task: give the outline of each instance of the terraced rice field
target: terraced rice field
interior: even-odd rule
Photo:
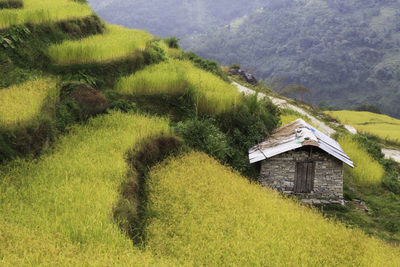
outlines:
[[[376,135],[384,139],[388,139],[400,143],[400,120],[381,114],[377,114],[369,112],[347,111],[327,111],[326,113],[339,120],[343,124],[347,124],[353,126],[357,131]]]
[[[107,25],[105,32],[103,34],[91,36],[77,41],[65,41],[60,44],[54,44],[49,47],[49,54],[52,61],[56,64],[64,65],[97,62],[102,62],[116,60],[135,55],[135,52],[144,50],[148,41],[152,39],[152,35],[144,31],[132,29],[127,29],[123,27],[115,25]]]
[[[195,102],[199,110],[215,113],[220,113],[233,107],[240,99],[240,94],[234,86],[225,82],[218,77],[210,73],[195,67],[191,62],[171,59],[169,61],[147,67],[143,70],[129,76],[121,78],[116,85],[116,90],[122,94],[143,95],[170,94],[181,94],[185,92],[189,89],[194,89],[196,96]]]
[[[45,106],[54,105],[58,98],[59,90],[56,85],[57,84],[57,80],[49,78],[39,78],[34,80],[26,82],[22,84],[9,87],[0,90],[0,127],[7,128],[23,125],[34,120],[40,116],[42,110]]]
[[[55,22],[68,19],[85,17],[92,14],[90,7],[86,4],[83,4],[75,1],[67,0],[23,0],[24,7],[20,9],[0,9],[0,29],[4,29],[9,27],[14,24],[25,24],[27,23],[38,24],[46,22]]]
[[[125,180],[128,167],[124,159],[124,153],[142,139],[158,135],[162,132],[169,132],[167,120],[114,112],[109,115],[101,116],[91,120],[87,124],[73,127],[70,133],[59,141],[52,153],[44,155],[36,161],[17,160],[0,167],[0,266],[109,266],[164,265],[170,261],[160,258],[156,259],[149,253],[144,252],[134,247],[131,240],[120,231],[112,216],[112,209],[119,197],[119,188]]]
[[[400,249],[392,247],[381,241],[368,237],[359,230],[349,229],[338,223],[325,219],[317,212],[284,198],[274,191],[261,188],[259,185],[249,183],[246,179],[204,154],[198,153],[191,153],[158,166],[151,171],[149,180],[148,225],[146,231],[146,248],[156,255],[176,259],[181,265],[208,266],[284,266],[288,265],[301,266],[398,266],[400,259]]]

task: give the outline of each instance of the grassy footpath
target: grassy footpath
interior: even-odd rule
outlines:
[[[398,266],[400,259],[400,250],[363,234],[360,230],[349,229],[342,225],[325,219],[317,212],[301,206],[289,200],[281,198],[278,193],[250,184],[247,180],[203,154],[193,153],[170,161],[165,165],[160,165],[151,171],[149,185],[148,224],[146,232],[147,248],[156,255],[176,258],[181,264],[190,263],[195,265],[224,266],[280,266],[284,265],[323,266]]]
[[[107,61],[121,59],[129,56],[133,56],[136,51],[145,49],[147,42],[153,38],[152,35],[144,31],[129,29],[115,25],[107,25],[104,34],[100,35],[91,36],[81,40],[75,41],[64,41],[63,43],[51,45],[49,49],[49,55],[54,63],[63,65]]]
[[[132,75],[120,79],[117,83],[116,90],[122,94],[145,95],[170,94],[183,94],[190,88],[194,89],[195,97],[194,102],[199,110],[206,111],[217,114],[230,109],[239,101],[240,95],[234,86],[225,82],[217,76],[213,74],[195,67],[190,61],[172,60],[155,65],[150,66]]]
[[[53,104],[53,107],[58,97],[59,91],[56,85],[57,81],[49,78],[37,78],[39,79],[32,80],[19,85],[16,85],[0,90],[0,128],[10,128],[18,126],[25,126],[24,124],[31,122],[36,118],[38,118],[41,114],[42,109],[47,105]]]
[[[349,111],[326,111],[326,113],[339,120],[343,124],[348,124],[356,128],[360,132],[372,134],[384,139],[388,139],[395,142],[400,143],[400,120],[381,114],[377,114],[369,112]]]
[[[0,29],[4,29],[9,27],[13,24],[27,24],[25,23],[39,24],[45,22],[55,22],[68,19],[85,17],[92,14],[91,9],[87,4],[83,4],[76,1],[66,0],[23,0],[23,8],[19,9],[0,9]]]
[[[0,168],[0,266],[45,265],[67,266],[88,265],[100,266],[121,265],[127,266],[138,265],[142,266],[154,263],[161,264],[160,260],[156,260],[147,253],[143,253],[133,247],[131,240],[122,234],[112,218],[112,209],[119,196],[119,187],[126,178],[127,165],[124,159],[124,153],[136,143],[145,138],[169,131],[168,124],[166,120],[138,115],[130,115],[114,112],[110,115],[101,116],[91,120],[84,126],[75,126],[67,136],[61,138],[52,153],[44,155],[37,161],[16,160]]]

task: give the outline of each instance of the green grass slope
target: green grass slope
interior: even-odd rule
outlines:
[[[344,111],[326,111],[326,113],[339,120],[343,124],[347,124],[355,127],[357,131],[364,133],[372,134],[384,139],[394,141],[400,144],[400,120],[390,117],[386,115],[373,113],[369,112],[353,111],[342,110]]]
[[[133,57],[135,52],[144,50],[148,41],[150,41],[153,37],[148,33],[144,31],[123,28],[123,27],[115,25],[107,25],[103,35],[99,35],[91,36],[87,38],[75,41],[65,41],[60,44],[55,44],[49,47],[49,54],[54,64],[63,64],[61,65],[106,61],[122,59],[130,56]]]
[[[124,159],[124,152],[143,139],[170,131],[166,120],[138,115],[131,115],[115,112],[90,120],[87,124],[73,127],[70,133],[60,140],[52,152],[45,155],[36,161],[17,160],[0,167],[0,266],[44,265],[71,266],[85,265],[104,266],[119,265],[130,266],[137,265],[162,264],[161,259],[156,260],[147,253],[143,253],[133,247],[131,240],[121,233],[112,216],[112,209],[119,196],[119,187],[126,178],[127,165]]]
[[[27,24],[25,23],[39,24],[45,22],[55,22],[68,19],[88,16],[92,13],[89,6],[78,1],[66,0],[23,0],[23,8],[17,9],[0,9],[0,29],[4,29],[9,27],[14,24]]]
[[[199,153],[192,153],[170,161],[165,165],[160,165],[151,171],[148,184],[149,192],[149,203],[147,209],[148,218],[145,236],[147,249],[159,256],[173,257],[182,264],[186,264],[216,266],[280,266],[284,265],[323,266],[398,266],[400,259],[400,249],[366,236],[358,230],[349,229],[342,225],[325,219],[317,212],[301,206],[290,200],[282,198],[278,193],[250,184],[247,180],[203,154]]]

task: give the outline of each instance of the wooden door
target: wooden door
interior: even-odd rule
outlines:
[[[314,162],[297,162],[296,165],[295,181],[294,186],[294,193],[309,193],[313,191],[314,183],[315,170],[315,166]]]

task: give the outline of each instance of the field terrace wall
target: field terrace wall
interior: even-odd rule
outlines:
[[[259,179],[262,185],[271,187],[283,193],[297,195],[305,202],[317,204],[326,204],[330,203],[341,204],[343,200],[343,163],[327,153],[315,147],[304,147],[281,154],[269,159],[262,161],[261,166],[261,170]],[[313,192],[305,194],[295,194],[294,191],[296,171],[296,162],[310,161],[315,162],[315,174]]]

